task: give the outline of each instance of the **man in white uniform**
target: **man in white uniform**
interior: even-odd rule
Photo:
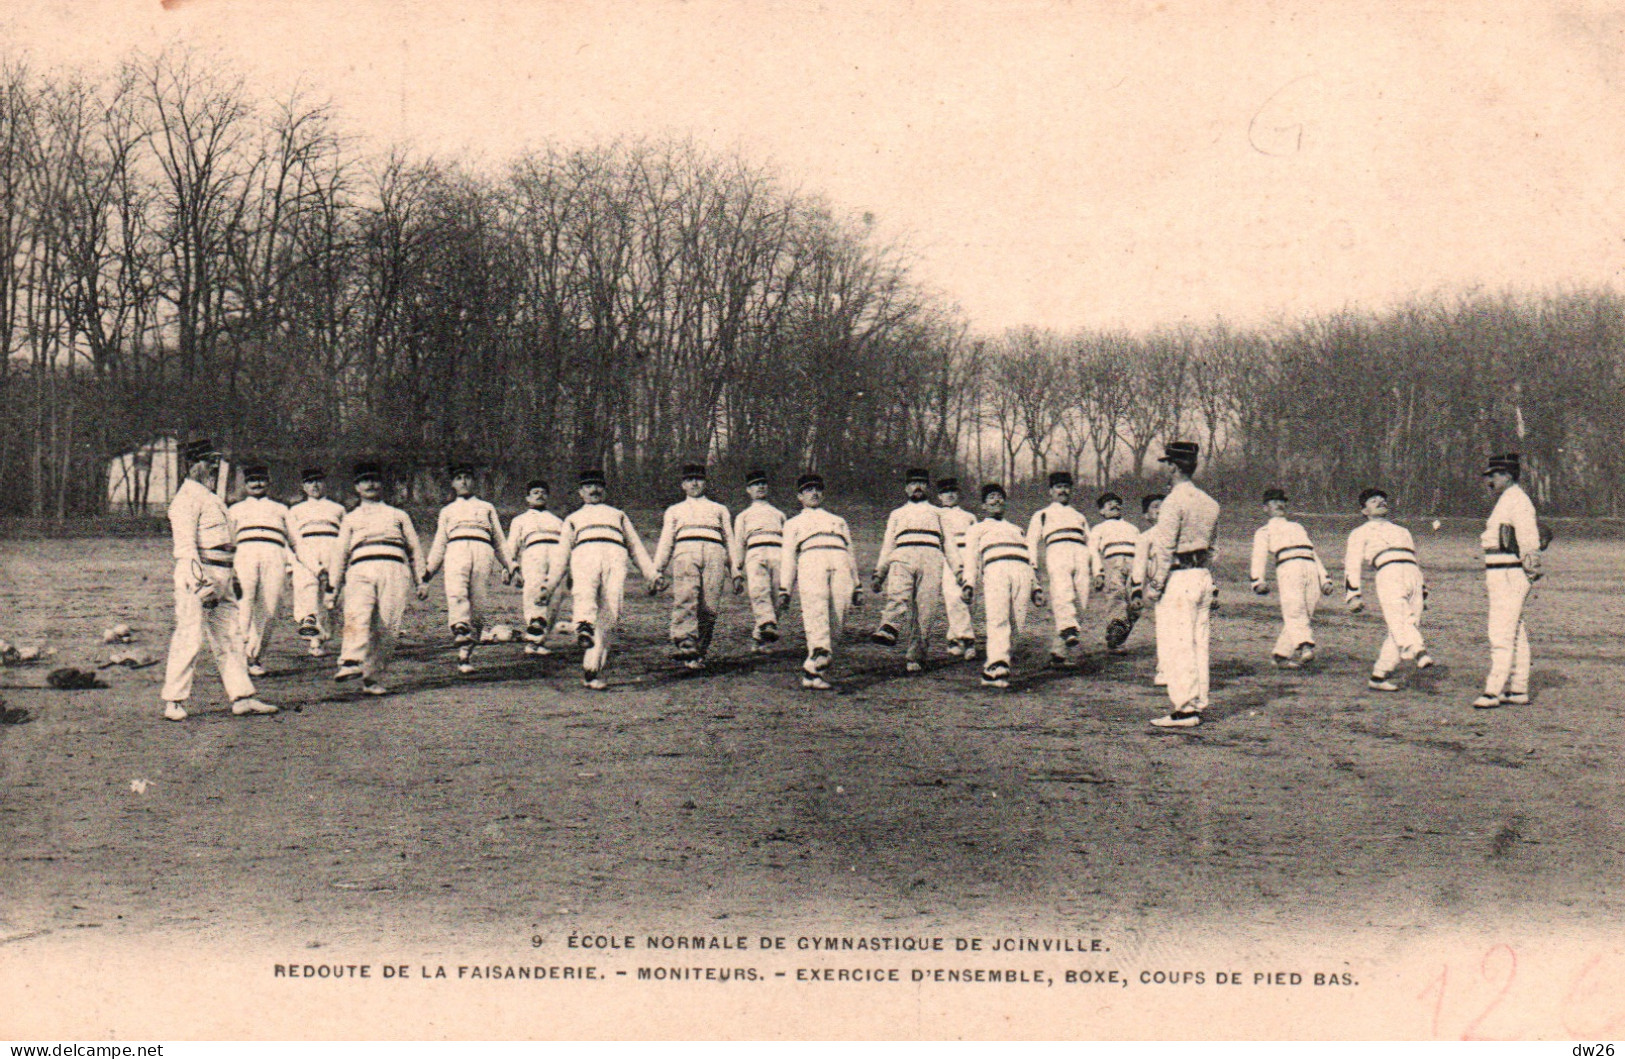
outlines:
[[[457,649],[457,670],[464,674],[473,673],[472,657],[488,612],[489,584],[493,566],[501,566],[504,584],[511,581],[513,572],[497,512],[492,504],[475,496],[476,470],[472,464],[459,464],[449,468],[454,499],[439,512],[436,534],[427,560],[426,577],[431,580],[444,564],[448,623]]]
[[[978,520],[973,513],[960,507],[960,487],[957,477],[942,478],[937,484],[939,515],[947,539],[944,546],[943,587],[944,604],[948,625],[948,640],[947,651],[950,656],[973,660],[976,653],[976,641],[972,607],[963,600],[961,578],[966,561],[965,544],[966,533]]]
[[[832,687],[824,675],[832,659],[833,639],[841,633],[848,606],[861,606],[861,584],[847,521],[823,509],[825,481],[817,473],[807,473],[798,478],[797,489],[802,511],[785,522],[779,567],[778,610],[788,610],[792,590],[798,588],[807,653],[803,666],[802,687],[826,691]]]
[[[1198,463],[1199,447],[1195,442],[1171,441],[1159,461],[1166,466],[1171,483],[1154,528],[1150,531],[1147,563],[1155,562],[1155,574],[1136,569],[1134,580],[1144,585],[1143,595],[1156,601],[1156,625],[1160,661],[1164,668],[1172,709],[1168,715],[1152,720],[1152,726],[1167,728],[1197,727],[1208,704],[1210,619],[1215,587],[1209,570],[1221,506],[1191,481]]]
[[[986,630],[986,660],[982,672],[982,685],[1003,688],[1009,687],[1014,636],[1022,632],[1029,602],[1042,606],[1044,593],[1035,584],[1032,538],[1004,518],[1007,497],[1001,484],[989,483],[982,486],[982,518],[967,532],[965,550],[967,559],[963,577],[963,600],[970,605],[978,589],[982,592]]]
[[[1049,475],[1050,504],[1033,515],[1028,527],[1026,542],[1035,562],[1046,570],[1053,624],[1050,657],[1051,668],[1068,668],[1072,665],[1068,652],[1081,642],[1080,617],[1086,607],[1095,572],[1094,554],[1089,545],[1089,527],[1083,515],[1071,506],[1073,479],[1070,473],[1062,471]]]
[[[1492,457],[1483,473],[1487,489],[1496,499],[1480,541],[1485,555],[1490,665],[1483,692],[1472,704],[1478,709],[1489,709],[1504,705],[1528,704],[1531,655],[1523,612],[1528,593],[1542,575],[1540,551],[1543,543],[1534,505],[1519,483],[1521,466],[1519,453],[1509,453]]]
[[[725,587],[735,576],[732,518],[726,507],[706,497],[707,473],[703,464],[684,464],[680,486],[686,498],[667,509],[653,562],[658,575],[663,576],[670,563],[673,605],[669,624],[674,659],[691,669],[703,669],[713,635],[717,613]]]
[[[1361,589],[1364,564],[1371,564],[1378,601],[1388,631],[1367,684],[1371,690],[1389,692],[1400,690],[1391,677],[1402,661],[1413,660],[1418,671],[1432,666],[1419,626],[1428,595],[1410,531],[1388,520],[1390,501],[1383,489],[1364,489],[1358,499],[1367,521],[1350,533],[1344,560],[1346,603],[1352,614],[1363,610]]]
[[[1132,626],[1128,605],[1134,559],[1141,531],[1122,516],[1123,499],[1114,492],[1106,492],[1097,499],[1097,510],[1102,518],[1089,532],[1090,549],[1094,552],[1096,575],[1095,585],[1106,597],[1111,617],[1107,624],[1105,638],[1107,649],[1114,654],[1122,653]]]
[[[318,658],[326,656],[323,644],[332,634],[331,613],[335,601],[332,587],[338,562],[336,544],[345,509],[342,504],[325,497],[325,473],[320,467],[308,467],[302,471],[302,488],[306,498],[289,509],[287,521],[295,553],[301,562],[293,568],[293,605],[300,636],[307,640],[309,656]]]
[[[598,691],[609,687],[601,675],[610,657],[623,603],[628,556],[634,559],[647,583],[652,596],[666,589],[666,580],[660,576],[628,515],[604,502],[608,490],[602,471],[588,470],[580,473],[577,490],[583,505],[564,520],[559,546],[569,557],[569,564],[557,564],[550,570],[547,590],[541,600],[546,605],[568,572],[571,582],[573,617],[579,643],[586,649],[583,658],[583,686]]]
[[[227,507],[206,484],[217,481],[222,456],[208,440],[196,440],[183,447],[187,473],[168,508],[173,544],[176,623],[171,641],[162,695],[166,720],[181,721],[188,716],[184,703],[190,698],[197,656],[205,639],[210,646],[234,715],[276,713],[278,708],[259,700],[247,671],[237,607],[238,590],[233,569],[234,549]]]
[[[410,593],[414,590],[419,601],[427,598],[428,586],[420,539],[407,512],[382,502],[383,470],[377,463],[363,462],[354,466],[353,483],[360,503],[343,518],[337,545],[339,561],[334,580],[335,590],[342,594],[343,624],[340,660],[333,679],[341,682],[360,675],[364,694],[383,695],[389,692],[383,681],[391,661]]]
[[[268,496],[269,470],[265,464],[254,463],[244,467],[245,498],[227,508],[235,543],[234,568],[242,594],[239,604],[239,614],[249,676],[256,677],[266,675],[261,660],[271,625],[279,608],[289,567],[302,570],[303,566],[291,549],[287,506]]]
[[[1250,567],[1252,590],[1259,595],[1267,595],[1269,591],[1267,576],[1270,560],[1274,561],[1279,588],[1283,626],[1272,651],[1272,661],[1278,669],[1295,669],[1313,660],[1315,642],[1311,621],[1320,597],[1331,593],[1333,585],[1303,525],[1286,518],[1288,499],[1284,491],[1270,488],[1263,496],[1267,522],[1255,532]]]
[[[542,600],[554,563],[568,564],[568,556],[560,548],[563,520],[547,509],[551,488],[544,479],[534,479],[527,483],[526,494],[527,510],[513,517],[506,534],[509,568],[517,570],[522,589],[522,615],[525,625],[526,653],[541,656],[552,653],[545,645],[546,636],[551,630],[563,597],[562,591],[543,604]]]
[[[751,503],[735,517],[732,536],[736,594],[742,589],[748,594],[754,620],[752,651],[765,651],[779,639],[778,620],[775,602],[785,514],[767,501],[769,482],[766,471],[754,467],[747,475],[746,491]]]
[[[928,502],[930,475],[924,468],[909,469],[904,486],[907,503],[890,513],[872,581],[873,592],[886,594],[879,625],[870,640],[889,647],[898,643],[907,622],[906,668],[909,673],[921,673],[927,650],[930,627],[942,591],[943,545],[945,537],[939,509]]]

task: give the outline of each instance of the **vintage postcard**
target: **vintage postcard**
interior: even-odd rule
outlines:
[[[535,0],[500,3],[55,0],[0,9],[0,1035],[14,1042],[474,1038],[1558,1039],[1596,1050],[1625,1031],[1622,742],[1625,459],[1625,9],[1614,3],[1177,3]]]

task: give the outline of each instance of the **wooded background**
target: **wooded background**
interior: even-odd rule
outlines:
[[[1483,508],[1480,463],[1490,451],[1522,450],[1537,501],[1556,514],[1621,514],[1625,301],[1614,289],[1429,295],[1379,310],[1356,309],[1251,327],[1184,323],[1145,333],[1109,330],[976,332],[954,305],[913,278],[906,251],[876,239],[872,218],[848,215],[761,165],[682,141],[553,147],[546,143],[495,168],[360,145],[329,106],[299,98],[264,100],[181,49],[132,59],[106,78],[39,72],[0,52],[0,513],[65,519],[105,510],[108,460],[162,436],[206,435],[282,466],[382,457],[421,501],[440,497],[445,463],[470,458],[489,468],[488,495],[514,494],[537,472],[567,483],[581,467],[602,466],[623,495],[665,491],[678,463],[708,458],[723,478],[762,462],[785,480],[814,467],[851,495],[891,496],[906,465],[1016,482],[1066,467],[1094,486],[1136,486],[1167,439],[1197,439],[1209,457],[1204,480],[1222,496],[1282,485],[1303,506],[1343,510],[1362,486],[1382,483],[1414,510],[1467,513]]]

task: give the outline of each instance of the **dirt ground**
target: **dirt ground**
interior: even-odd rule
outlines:
[[[628,619],[606,693],[583,690],[573,646],[537,661],[504,644],[482,647],[474,677],[453,671],[440,581],[410,610],[389,698],[371,699],[330,680],[331,662],[306,660],[285,613],[270,646],[261,697],[285,707],[275,718],[231,717],[210,663],[201,665],[194,717],[179,725],[159,718],[162,668],[104,670],[105,691],[42,690],[43,666],[1,671],[0,790],[0,961],[84,938],[138,944],[243,937],[310,949],[444,948],[451,937],[521,951],[528,937],[623,925],[752,933],[842,923],[861,933],[930,934],[970,922],[1005,931],[1152,936],[1176,922],[1252,934],[1297,924],[1400,932],[1554,920],[1614,931],[1625,908],[1621,771],[1625,583],[1618,540],[1560,537],[1527,612],[1535,661],[1531,705],[1478,713],[1469,707],[1487,666],[1482,575],[1471,525],[1413,523],[1432,595],[1423,630],[1440,665],[1395,695],[1367,691],[1363,683],[1383,634],[1376,615],[1347,615],[1339,589],[1318,614],[1319,660],[1300,673],[1269,666],[1279,604],[1246,591],[1251,514],[1227,518],[1213,646],[1213,706],[1200,730],[1164,733],[1146,725],[1168,705],[1152,678],[1151,623],[1137,627],[1127,657],[1103,655],[1101,603],[1091,603],[1080,670],[1046,672],[1047,610],[1032,615],[1009,692],[980,688],[976,668],[936,654],[925,675],[905,676],[902,655],[865,642],[879,609],[872,594],[850,619],[828,694],[798,687],[799,622],[772,656],[750,656],[745,601],[726,602],[711,670],[690,675],[667,659],[666,606],[630,582]],[[161,659],[172,621],[166,541],[89,540],[0,541],[0,636],[55,646],[54,665],[104,660],[100,630],[123,619]],[[1310,526],[1335,576],[1351,519],[1319,519]],[[879,517],[857,520],[866,571],[876,550]],[[498,588],[498,615],[517,624],[517,592]]]

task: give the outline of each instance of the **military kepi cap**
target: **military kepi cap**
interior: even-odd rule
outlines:
[[[1265,503],[1276,501],[1287,502],[1289,498],[1285,492],[1278,488],[1266,489],[1261,500]]]
[[[1052,488],[1059,486],[1072,487],[1074,483],[1072,475],[1066,471],[1057,471],[1051,473],[1048,478],[1048,485]]]
[[[911,468],[907,471],[906,480],[907,484],[921,483],[929,485],[931,480],[931,475],[927,469],[915,467],[917,468]]]
[[[983,502],[993,495],[1006,496],[1005,490],[1001,483],[994,482],[990,482],[984,484],[981,488],[980,494]]]
[[[1142,514],[1148,513],[1151,505],[1155,503],[1166,499],[1165,494],[1156,493],[1142,496],[1141,501]]]
[[[1491,456],[1482,475],[1486,476],[1496,473],[1504,473],[1516,479],[1520,476],[1521,464],[1520,455],[1514,452]]]
[[[1122,498],[1114,492],[1109,491],[1100,495],[1097,499],[1096,504],[1097,508],[1103,507],[1110,503],[1122,504]]]
[[[269,467],[265,464],[258,461],[245,466],[243,476],[245,482],[268,482],[270,477]]]
[[[448,476],[453,478],[463,476],[474,477],[476,474],[476,470],[473,464],[468,462],[457,462],[448,465]]]
[[[381,464],[367,460],[354,464],[352,476],[355,482],[369,480],[381,481],[383,477]]]
[[[539,489],[550,492],[550,484],[544,479],[537,478],[528,481],[525,488],[527,493],[532,490]]]
[[[1372,499],[1376,497],[1388,498],[1386,491],[1379,488],[1368,488],[1361,491],[1358,498],[1359,506],[1362,508]]]
[[[326,476],[324,470],[319,467],[306,467],[301,472],[301,478],[302,482],[308,483],[320,481],[325,481]]]
[[[761,485],[766,485],[769,481],[766,471],[758,467],[750,469],[747,473],[746,480],[746,486]]]
[[[960,490],[960,483],[956,477],[946,477],[939,480],[937,484],[937,489],[938,493],[957,492]]]
[[[816,488],[821,490],[825,488],[825,483],[823,478],[820,474],[809,472],[801,475],[797,481],[797,488],[798,492]]]
[[[1200,449],[1198,442],[1174,441],[1168,443],[1165,447],[1165,454],[1157,461],[1171,463],[1181,467],[1193,467],[1197,462]]]
[[[183,455],[188,466],[222,455],[211,439],[199,438],[188,442],[183,449]]]
[[[707,476],[707,469],[705,465],[701,463],[685,463],[682,467],[681,473],[683,481],[699,479],[705,479]]]
[[[606,486],[607,482],[602,471],[597,469],[585,469],[578,474],[578,487],[583,487],[591,485]]]

